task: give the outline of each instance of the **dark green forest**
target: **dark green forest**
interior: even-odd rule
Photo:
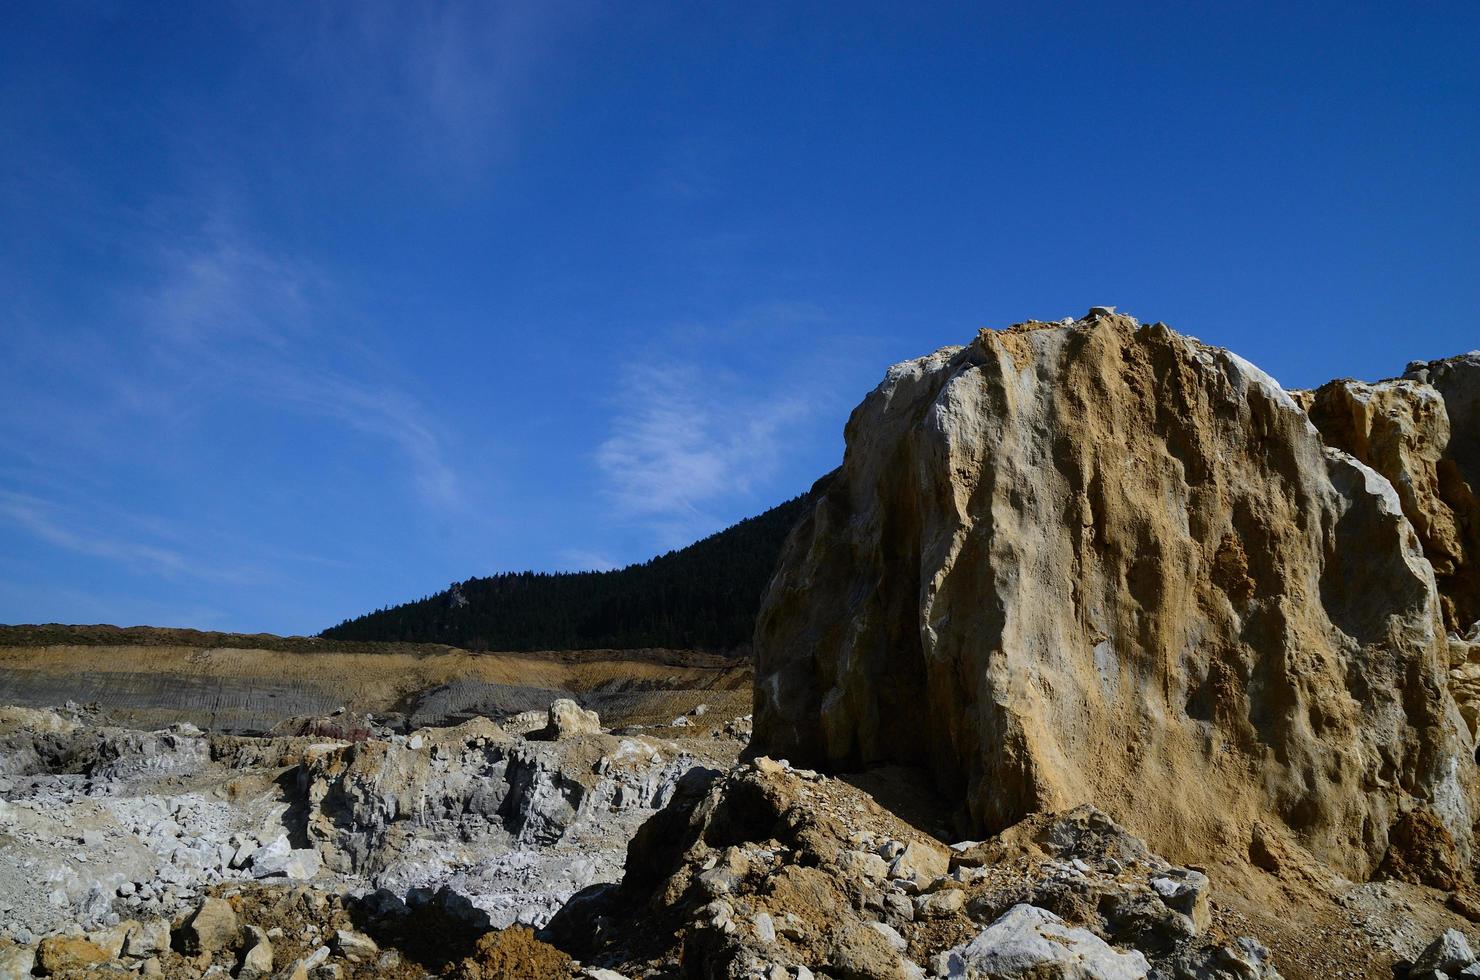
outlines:
[[[456,583],[438,594],[350,619],[320,634],[332,640],[442,643],[471,650],[509,651],[661,648],[732,652],[748,650],[762,594],[774,571],[786,536],[815,501],[823,480],[809,492],[686,547],[616,571],[566,573],[510,572]]]

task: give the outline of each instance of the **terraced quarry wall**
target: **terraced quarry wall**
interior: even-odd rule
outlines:
[[[475,654],[453,648],[401,645],[399,650],[302,650],[168,644],[98,643],[85,636],[82,643],[0,647],[0,703],[39,707],[75,702],[97,703],[115,723],[147,729],[184,721],[217,731],[262,732],[289,718],[324,714],[342,706],[355,713],[401,712],[415,725],[436,724],[480,714],[494,717],[545,708],[554,697],[571,697],[597,710],[613,725],[662,723],[701,703],[743,706],[750,702],[750,667],[730,660],[663,651],[587,651],[570,654]]]

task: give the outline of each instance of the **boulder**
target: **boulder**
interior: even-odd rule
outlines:
[[[37,950],[35,961],[43,974],[54,974],[72,971],[82,971],[98,964],[108,962],[111,958],[106,950],[87,940],[75,937],[54,936],[42,940]]]
[[[37,950],[32,947],[0,940],[0,977],[27,977],[32,975],[36,962]]]
[[[1348,380],[1331,381],[1311,394],[1307,412],[1327,444],[1350,454],[1386,477],[1395,489],[1403,511],[1419,536],[1424,552],[1434,570],[1446,623],[1450,631],[1463,632],[1480,616],[1480,501],[1451,451],[1451,446],[1462,456],[1477,452],[1472,445],[1454,441],[1446,398],[1430,384],[1409,378],[1371,384]],[[1424,376],[1437,376],[1448,362],[1440,362]],[[1477,364],[1475,389],[1480,390],[1480,368]]]
[[[306,956],[295,961],[284,971],[284,975],[295,980],[306,978],[329,959],[331,952],[327,946],[319,946]]]
[[[839,851],[837,859],[838,869],[844,876],[861,877],[878,880],[886,878],[889,872],[889,863],[877,854],[851,850]]]
[[[219,898],[207,897],[181,928],[180,935],[182,950],[188,954],[214,953],[235,945],[240,929],[236,913],[228,902]]]
[[[334,943],[334,949],[340,955],[346,957],[355,957],[362,961],[369,961],[378,956],[380,951],[376,941],[364,934],[350,929],[340,929],[335,932]]]
[[[547,736],[556,740],[579,735],[599,734],[601,730],[599,716],[595,711],[583,709],[572,699],[561,698],[552,702],[548,710]]]
[[[932,881],[947,874],[949,870],[949,855],[944,849],[916,840],[908,843],[892,862],[888,873],[891,878],[913,880],[922,887]]]
[[[917,897],[914,904],[914,914],[921,918],[938,918],[951,916],[965,908],[966,891],[952,888]]]
[[[233,869],[242,869],[248,865],[258,846],[255,841],[249,840],[241,843],[234,849],[228,863],[229,867]]]
[[[1476,958],[1464,935],[1455,929],[1448,929],[1423,950],[1415,960],[1409,972],[1414,976],[1422,976],[1431,972],[1456,973],[1475,962]]]
[[[982,978],[986,980],[1138,980],[1147,976],[1151,966],[1139,951],[1120,952],[1086,929],[1069,926],[1053,913],[1031,905],[1021,904],[1014,906],[969,942],[946,953],[948,978]]]
[[[106,951],[111,959],[117,959],[122,955],[127,938],[140,923],[133,920],[125,920],[108,927],[87,933],[86,938]]]
[[[1191,980],[1284,980],[1273,964],[1270,951],[1252,937],[1240,937],[1229,945],[1208,947],[1192,951],[1177,964],[1175,976]]]
[[[318,853],[313,848],[293,849],[284,834],[255,851],[251,859],[251,870],[254,877],[259,878],[282,876],[297,880],[304,880],[314,877],[321,869],[322,861]]]
[[[244,951],[241,963],[236,974],[237,980],[257,980],[272,973],[274,960],[274,949],[266,932],[259,927],[248,925],[243,930],[243,939]]]
[[[168,950],[170,945],[170,925],[167,920],[153,919],[137,923],[131,928],[125,940],[123,952],[129,957],[142,959],[158,955]]]
[[[864,925],[884,939],[888,946],[896,952],[902,954],[907,950],[908,946],[907,940],[894,928],[883,922],[869,922]]]
[[[1305,413],[1274,380],[1235,355],[1126,316],[1102,314],[1079,322],[1022,324],[893,367],[847,422],[844,465],[819,488],[819,502],[791,535],[757,617],[754,751],[815,767],[842,769],[890,762],[929,767],[943,790],[965,803],[965,830],[990,835],[1031,813],[1093,802],[1169,857],[1245,852],[1256,822],[1279,822],[1313,853],[1347,875],[1367,877],[1386,853],[1389,828],[1413,805],[1427,803],[1469,856],[1474,777],[1465,725],[1446,687],[1447,653],[1434,572],[1390,482],[1349,454],[1327,447]]]

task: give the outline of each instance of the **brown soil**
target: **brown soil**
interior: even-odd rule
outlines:
[[[535,938],[530,930],[520,927],[486,933],[444,916],[428,905],[397,922],[369,923],[353,903],[309,888],[253,885],[237,889],[222,889],[243,925],[254,925],[273,935],[274,969],[283,971],[321,945],[334,946],[332,938],[338,929],[356,930],[373,938],[382,952],[368,961],[356,962],[336,954],[329,961],[339,967],[343,980],[422,980],[438,976],[461,980],[554,980],[572,975],[569,957]],[[213,964],[234,971],[241,951],[223,950],[213,956],[188,957],[171,950],[160,957],[165,976],[171,980],[198,977]]]
[[[551,980],[570,976],[570,958],[553,947],[536,939],[532,931],[522,927],[513,927],[508,929],[487,934],[478,939],[473,955],[463,960],[456,975],[460,980]]]
[[[1391,834],[1389,849],[1379,869],[1380,877],[1426,885],[1443,890],[1451,890],[1459,887],[1462,877],[1459,859],[1453,837],[1427,807],[1420,807],[1404,815],[1395,826]]]

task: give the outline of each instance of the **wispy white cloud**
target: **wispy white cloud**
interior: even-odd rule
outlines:
[[[621,567],[620,564],[602,552],[578,549],[563,549],[557,554],[563,571],[609,571]]]
[[[123,570],[143,589],[254,588],[265,582],[312,582],[311,566],[336,565],[334,557],[302,553],[226,523],[160,510],[143,489],[155,482],[178,483],[182,467],[223,418],[275,412],[319,442],[363,439],[368,450],[390,463],[365,478],[400,480],[428,514],[462,513],[463,483],[452,461],[454,437],[417,389],[417,381],[390,363],[367,336],[356,335],[354,307],[313,264],[274,248],[226,221],[199,226],[175,223],[174,234],[137,233],[124,243],[149,274],[113,284],[103,322],[51,330],[27,317],[8,317],[0,348],[0,381],[14,396],[0,417],[0,525],[56,553],[76,555]],[[340,556],[355,550],[345,541]]]
[[[554,52],[574,34],[581,32],[603,14],[598,6],[555,0],[488,3],[459,1],[409,5],[391,0],[363,0],[352,4],[310,5],[289,9],[249,4],[238,8],[274,53],[306,82],[305,89],[325,100],[317,108],[331,114],[337,126],[393,127],[399,136],[386,150],[445,176],[477,178],[491,159],[508,152],[517,142],[519,120],[556,85],[561,65]]]
[[[608,436],[599,446],[595,459],[619,516],[653,526],[664,545],[684,544],[715,526],[709,508],[722,498],[747,495],[777,471],[786,430],[808,417],[814,406],[803,398],[774,391],[750,393],[712,368],[689,362],[662,360],[630,364],[624,369]]]
[[[616,373],[607,432],[593,456],[613,521],[647,530],[649,550],[683,546],[803,489],[837,463],[842,449],[842,422],[860,394],[876,382],[881,348],[878,337],[841,323],[827,307],[800,298],[755,303],[722,317],[679,320],[655,332],[648,347],[629,356]]]
[[[143,541],[130,539],[97,527],[61,505],[29,495],[0,490],[0,520],[49,544],[77,554],[113,561],[157,574],[172,575],[189,573],[199,578],[200,569],[193,569],[185,556],[178,551]]]
[[[193,238],[188,247],[176,244],[158,250],[159,283],[139,299],[139,314],[153,343],[153,356],[183,380],[208,373],[216,384],[227,382],[250,398],[284,410],[319,417],[389,444],[408,462],[416,489],[431,505],[446,506],[460,501],[460,481],[448,458],[446,432],[420,398],[364,344],[334,325],[343,315],[335,308],[333,286],[309,262],[267,251],[230,226],[216,223]],[[189,382],[169,388],[161,398],[173,402],[175,392],[192,390]],[[148,399],[135,382],[129,389],[136,402]]]
[[[103,560],[158,579],[234,585],[255,584],[295,566],[346,568],[347,562],[285,549],[214,528],[185,527],[159,516],[141,515],[95,501],[76,503],[57,498],[0,489],[0,522],[54,548],[86,557]]]

